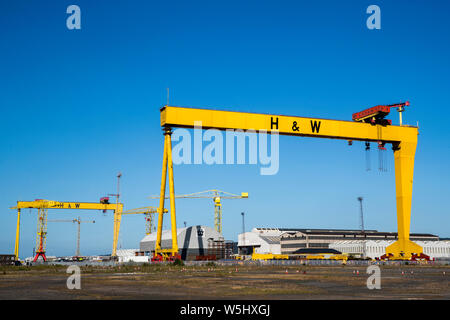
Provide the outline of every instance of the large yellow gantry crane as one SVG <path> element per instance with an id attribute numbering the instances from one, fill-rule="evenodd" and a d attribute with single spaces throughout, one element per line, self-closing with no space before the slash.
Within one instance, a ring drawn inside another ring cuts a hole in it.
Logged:
<path id="1" fill-rule="evenodd" d="M 222 208 L 221 199 L 241 199 L 248 198 L 248 192 L 243 192 L 239 195 L 215 189 L 211 190 L 203 191 L 189 194 L 181 195 L 176 195 L 175 198 L 196 198 L 194 199 L 203 198 L 208 198 L 213 199 L 214 205 L 214 220 L 215 230 L 220 233 L 222 233 Z M 149 199 L 159 199 L 159 196 L 150 196 Z M 164 198 L 169 199 L 169 196 Z"/>
<path id="2" fill-rule="evenodd" d="M 114 214 L 114 229 L 112 255 L 114 258 L 116 255 L 117 243 L 119 234 L 121 219 L 121 214 L 123 210 L 123 203 L 117 203 L 113 204 L 105 202 L 96 203 L 80 202 L 63 202 L 39 199 L 34 201 L 18 201 L 16 206 L 10 209 L 17 209 L 17 221 L 15 245 L 15 258 L 17 262 L 19 259 L 19 249 L 20 227 L 20 221 L 21 209 L 28 208 L 38 209 L 38 221 L 36 243 L 36 255 L 33 261 L 36 261 L 41 255 L 45 262 L 46 260 L 45 254 L 46 248 L 47 222 L 47 213 L 48 209 L 65 209 L 96 210 L 113 210 Z"/>
<path id="3" fill-rule="evenodd" d="M 386 255 L 392 259 L 410 259 L 423 253 L 423 248 L 409 240 L 414 162 L 415 153 L 417 144 L 418 127 L 402 125 L 400 119 L 400 126 L 391 125 L 391 121 L 384 118 L 394 106 L 400 113 L 408 103 L 394 105 L 377 106 L 353 115 L 353 121 L 347 121 L 277 115 L 237 112 L 167 106 L 160 109 L 161 125 L 164 130 L 165 141 L 164 146 L 160 201 L 158 212 L 159 216 L 154 260 L 172 259 L 179 258 L 176 229 L 176 216 L 172 154 L 171 135 L 173 127 L 196 128 L 200 122 L 203 129 L 212 128 L 222 130 L 232 129 L 239 130 L 254 130 L 292 136 L 339 139 L 353 141 L 377 142 L 381 150 L 386 143 L 391 144 L 394 153 L 397 209 L 398 240 L 386 248 Z M 172 249 L 161 249 L 162 220 L 165 195 L 167 168 L 169 177 L 169 190 L 172 236 Z"/>

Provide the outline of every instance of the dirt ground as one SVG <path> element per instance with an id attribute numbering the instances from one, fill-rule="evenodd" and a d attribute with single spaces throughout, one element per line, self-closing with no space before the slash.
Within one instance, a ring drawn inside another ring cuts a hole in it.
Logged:
<path id="1" fill-rule="evenodd" d="M 0 299 L 181 299 L 185 300 L 206 299 L 269 299 L 273 300 L 310 299 L 450 299 L 450 290 L 449 286 L 450 266 L 381 266 L 381 289 L 368 290 L 366 283 L 369 276 L 366 272 L 366 267 L 344 266 L 194 266 L 147 265 L 141 266 L 96 267 L 81 267 L 81 290 L 69 290 L 66 283 L 69 276 L 65 266 L 0 267 Z"/>

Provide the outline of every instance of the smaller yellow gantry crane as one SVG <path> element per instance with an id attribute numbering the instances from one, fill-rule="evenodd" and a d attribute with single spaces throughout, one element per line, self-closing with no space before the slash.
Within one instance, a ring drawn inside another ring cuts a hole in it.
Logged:
<path id="1" fill-rule="evenodd" d="M 19 259 L 19 249 L 20 225 L 21 209 L 28 208 L 38 209 L 38 217 L 36 243 L 36 255 L 33 261 L 35 261 L 41 256 L 46 262 L 46 255 L 45 257 L 46 247 L 47 223 L 47 213 L 48 209 L 69 209 L 92 210 L 114 210 L 114 228 L 113 241 L 112 256 L 116 257 L 117 242 L 119 234 L 121 218 L 121 214 L 123 210 L 123 203 L 117 203 L 113 204 L 109 203 L 107 198 L 102 198 L 99 203 L 77 202 L 61 202 L 41 199 L 37 199 L 34 201 L 18 201 L 16 206 L 9 209 L 17 209 L 17 221 L 15 245 L 15 258 L 17 262 Z"/>
<path id="2" fill-rule="evenodd" d="M 241 199 L 248 198 L 248 192 L 242 192 L 241 195 L 234 194 L 216 189 L 211 189 L 213 190 L 208 190 L 189 194 L 181 195 L 176 195 L 175 198 L 209 198 L 213 199 L 214 205 L 214 224 L 216 232 L 222 233 L 222 208 L 221 199 Z M 151 196 L 148 198 L 155 199 L 159 199 L 159 196 Z M 165 197 L 165 199 L 169 199 L 169 197 Z"/>

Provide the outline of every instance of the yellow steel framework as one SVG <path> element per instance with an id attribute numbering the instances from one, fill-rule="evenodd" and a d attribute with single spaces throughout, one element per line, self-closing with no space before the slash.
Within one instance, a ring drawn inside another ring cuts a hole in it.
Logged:
<path id="1" fill-rule="evenodd" d="M 396 259 L 410 259 L 413 254 L 422 254 L 423 248 L 409 240 L 414 162 L 415 153 L 417 144 L 418 128 L 414 126 L 405 126 L 383 125 L 360 122 L 277 115 L 225 111 L 179 107 L 166 106 L 161 109 L 161 125 L 164 129 L 165 137 L 163 164 L 163 174 L 161 186 L 160 209 L 164 208 L 166 173 L 166 168 L 169 167 L 169 176 L 172 228 L 172 249 L 168 252 L 173 253 L 178 251 L 176 235 L 176 219 L 170 135 L 172 127 L 195 128 L 200 122 L 203 129 L 212 128 L 222 130 L 230 129 L 251 130 L 256 130 L 260 132 L 275 133 L 283 135 L 363 141 L 387 143 L 391 144 L 394 153 L 397 208 L 398 240 L 386 248 L 386 253 Z M 162 227 L 162 215 L 161 210 L 158 225 L 156 252 L 160 252 L 160 246 Z"/>
<path id="2" fill-rule="evenodd" d="M 34 201 L 18 201 L 16 206 L 10 209 L 17 209 L 18 214 L 17 215 L 16 238 L 15 243 L 15 260 L 19 259 L 20 220 L 21 209 L 28 208 L 33 208 L 38 209 L 38 224 L 36 242 L 37 253 L 36 258 L 41 254 L 45 257 L 47 226 L 47 213 L 48 209 L 69 209 L 92 210 L 114 210 L 114 228 L 113 241 L 112 256 L 116 256 L 117 242 L 120 230 L 121 214 L 123 210 L 123 204 L 121 203 L 112 204 L 106 203 L 69 202 L 63 202 L 39 199 Z"/>
<path id="3" fill-rule="evenodd" d="M 220 233 L 222 233 L 222 208 L 221 199 L 241 199 L 248 198 L 248 193 L 242 191 L 241 195 L 234 194 L 216 189 L 204 191 L 189 194 L 181 195 L 176 195 L 175 198 L 209 198 L 213 199 L 214 205 L 214 220 L 215 230 Z M 149 199 L 159 199 L 159 196 L 150 196 Z M 169 196 L 164 198 L 169 199 Z"/>

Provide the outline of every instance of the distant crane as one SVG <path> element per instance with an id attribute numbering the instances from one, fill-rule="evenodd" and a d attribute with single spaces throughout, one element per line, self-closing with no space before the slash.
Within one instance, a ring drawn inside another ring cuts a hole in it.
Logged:
<path id="1" fill-rule="evenodd" d="M 364 234 L 365 233 L 364 228 L 364 222 L 363 209 L 362 200 L 363 202 L 363 197 L 358 197 L 357 199 L 360 203 L 360 220 L 361 226 L 360 224 L 362 234 Z"/>
<path id="2" fill-rule="evenodd" d="M 363 209 L 362 200 L 363 202 L 363 197 L 358 197 L 357 199 L 360 203 L 360 213 L 361 231 L 361 232 L 364 237 L 365 232 L 364 227 L 364 222 Z M 365 239 L 363 239 L 363 258 L 367 257 L 366 256 L 366 250 Z"/>
<path id="3" fill-rule="evenodd" d="M 220 233 L 222 233 L 222 218 L 221 199 L 241 199 L 248 198 L 248 192 L 242 192 L 241 195 L 234 194 L 219 190 L 215 189 L 211 190 L 203 191 L 195 193 L 182 195 L 176 195 L 175 198 L 212 198 L 214 203 L 214 220 L 215 230 Z M 149 199 L 159 199 L 161 196 L 150 196 Z M 165 199 L 169 199 L 169 197 L 165 197 Z"/>
<path id="4" fill-rule="evenodd" d="M 76 223 L 78 224 L 77 240 L 77 246 L 76 250 L 75 257 L 80 257 L 80 227 L 81 223 L 95 223 L 95 221 L 93 220 L 81 220 L 80 216 L 76 219 L 70 220 L 64 220 L 56 219 L 46 220 L 49 222 L 69 222 Z"/>
<path id="5" fill-rule="evenodd" d="M 146 227 L 146 235 L 147 235 L 151 234 L 153 229 L 154 229 L 154 214 L 158 212 L 158 208 L 149 206 L 145 207 L 144 207 L 132 209 L 125 211 L 121 213 L 122 215 L 135 214 L 143 214 L 145 215 Z M 164 208 L 164 213 L 168 212 L 168 210 Z"/>
<path id="6" fill-rule="evenodd" d="M 242 224 L 243 232 L 242 230 L 243 234 L 242 232 L 243 238 L 243 248 L 245 248 L 245 221 L 244 216 L 245 216 L 244 212 L 241 212 L 242 218 Z"/>

